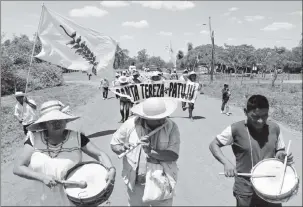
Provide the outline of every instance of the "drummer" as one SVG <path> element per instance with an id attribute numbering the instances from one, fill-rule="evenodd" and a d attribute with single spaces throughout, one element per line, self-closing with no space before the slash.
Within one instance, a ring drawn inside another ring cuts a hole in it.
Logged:
<path id="1" fill-rule="evenodd" d="M 230 177 L 235 177 L 235 181 L 233 189 L 233 193 L 236 199 L 237 206 L 281 206 L 281 204 L 275 204 L 269 203 L 258 197 L 254 191 L 249 178 L 237 176 L 237 173 L 250 173 L 253 167 L 259 162 L 265 159 L 272 158 L 277 158 L 283 161 L 286 155 L 285 146 L 279 125 L 268 119 L 269 105 L 267 98 L 261 95 L 252 95 L 248 100 L 244 112 L 247 118 L 246 119 L 232 124 L 223 130 L 210 144 L 210 150 L 215 158 L 221 163 L 223 164 L 225 176 Z M 236 167 L 225 157 L 220 148 L 228 145 L 232 145 L 233 152 L 236 158 Z M 293 164 L 293 156 L 289 153 L 288 160 L 288 164 Z"/>
<path id="2" fill-rule="evenodd" d="M 62 103 L 56 100 L 54 101 L 48 101 L 42 104 L 40 112 L 42 114 L 38 120 L 28 127 L 29 131 L 26 138 L 23 149 L 19 157 L 16 161 L 13 172 L 14 174 L 26 179 L 38 181 L 36 184 L 37 193 L 41 193 L 41 206 L 49 205 L 52 206 L 68 206 L 73 205 L 66 196 L 62 185 L 57 185 L 57 181 L 65 178 L 66 172 L 77 164 L 81 162 L 82 152 L 102 163 L 109 171 L 106 179 L 109 184 L 114 184 L 116 171 L 108 155 L 102 151 L 81 132 L 66 129 L 66 124 L 79 118 L 79 117 L 71 115 L 63 111 Z"/>

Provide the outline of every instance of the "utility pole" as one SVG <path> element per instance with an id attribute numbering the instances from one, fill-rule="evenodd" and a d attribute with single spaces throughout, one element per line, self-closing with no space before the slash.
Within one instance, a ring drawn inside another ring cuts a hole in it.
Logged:
<path id="1" fill-rule="evenodd" d="M 215 51 L 214 42 L 214 31 L 212 31 L 211 26 L 211 17 L 209 17 L 209 23 L 210 37 L 212 45 L 212 49 L 211 62 L 211 69 L 210 74 L 211 72 L 210 76 L 211 74 L 210 78 L 211 82 L 213 81 L 214 65 L 214 49 Z"/>

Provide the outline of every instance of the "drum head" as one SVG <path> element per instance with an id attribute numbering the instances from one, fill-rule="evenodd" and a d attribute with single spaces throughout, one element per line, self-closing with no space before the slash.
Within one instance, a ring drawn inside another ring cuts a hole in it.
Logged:
<path id="1" fill-rule="evenodd" d="M 271 177 L 251 178 L 251 181 L 254 187 L 258 192 L 263 194 L 264 195 L 275 196 L 279 195 L 280 186 L 282 181 L 283 171 L 283 164 L 284 163 L 279 160 L 275 159 L 267 159 L 260 162 L 253 168 L 252 173 L 254 175 L 266 174 L 267 175 L 276 175 L 276 177 Z M 290 192 L 294 189 L 298 182 L 296 173 L 294 169 L 290 166 L 287 166 L 282 189 L 281 194 L 286 194 Z"/>
<path id="2" fill-rule="evenodd" d="M 87 187 L 82 189 L 80 188 L 65 188 L 65 193 L 74 198 L 80 199 L 84 199 L 89 198 L 96 196 L 106 188 L 106 183 L 105 179 L 107 174 L 107 171 L 105 167 L 98 163 L 89 163 L 87 164 L 78 166 L 78 167 L 73 169 L 69 174 L 67 174 L 66 180 L 75 181 L 84 181 L 87 183 Z"/>

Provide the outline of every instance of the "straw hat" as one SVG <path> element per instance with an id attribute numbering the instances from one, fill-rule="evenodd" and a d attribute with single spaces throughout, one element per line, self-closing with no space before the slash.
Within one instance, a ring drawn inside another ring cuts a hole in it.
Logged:
<path id="1" fill-rule="evenodd" d="M 193 75 L 197 75 L 196 72 L 192 71 L 187 75 L 189 76 Z"/>
<path id="2" fill-rule="evenodd" d="M 32 124 L 27 128 L 30 131 L 36 131 L 43 130 L 45 129 L 41 123 L 43 123 L 54 120 L 65 120 L 69 122 L 77 119 L 81 117 L 79 117 L 67 114 L 68 113 L 61 112 L 67 107 L 63 107 L 61 102 L 56 100 L 52 100 L 54 101 L 49 101 L 45 102 L 41 105 L 40 114 L 40 118 Z"/>
<path id="3" fill-rule="evenodd" d="M 151 97 L 153 98 L 149 98 L 142 102 L 137 105 L 136 105 L 130 110 L 135 114 L 136 114 L 140 117 L 150 120 L 155 120 L 162 119 L 169 116 L 177 109 L 178 103 L 176 100 L 170 98 L 166 98 L 160 97 L 162 98 L 156 97 Z"/>
<path id="4" fill-rule="evenodd" d="M 21 97 L 26 96 L 26 94 L 20 91 L 16 92 L 15 93 L 16 98 L 17 97 Z"/>
<path id="5" fill-rule="evenodd" d="M 151 77 L 161 76 L 161 73 L 158 71 L 154 71 L 151 75 Z"/>
<path id="6" fill-rule="evenodd" d="M 126 83 L 128 82 L 128 78 L 125 76 L 120 76 L 119 79 L 119 81 L 121 84 Z"/>

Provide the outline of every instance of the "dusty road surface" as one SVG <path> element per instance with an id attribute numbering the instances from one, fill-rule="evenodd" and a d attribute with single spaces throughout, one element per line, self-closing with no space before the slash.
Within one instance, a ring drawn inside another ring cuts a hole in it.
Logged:
<path id="1" fill-rule="evenodd" d="M 194 115 L 196 118 L 193 123 L 187 118 L 188 112 L 183 112 L 180 105 L 176 112 L 170 117 L 178 124 L 181 135 L 181 146 L 180 157 L 178 162 L 179 168 L 179 178 L 177 186 L 177 193 L 173 205 L 192 206 L 196 205 L 217 206 L 235 206 L 235 200 L 232 194 L 233 179 L 218 175 L 218 173 L 223 171 L 223 166 L 216 161 L 211 154 L 208 147 L 213 138 L 227 126 L 232 123 L 244 119 L 242 109 L 230 106 L 232 115 L 228 116 L 220 114 L 220 107 L 221 101 L 201 95 L 197 99 L 195 106 Z M 112 133 L 120 126 L 119 102 L 111 92 L 109 100 L 102 100 L 101 93 L 91 98 L 88 104 L 82 106 L 74 110 L 74 114 L 83 116 L 82 118 L 71 124 L 70 127 L 79 129 L 85 132 L 91 139 L 95 143 L 103 150 L 110 155 L 114 165 L 117 167 L 117 174 L 115 187 L 112 196 L 110 197 L 111 205 L 115 206 L 127 205 L 127 199 L 125 187 L 121 177 L 121 169 L 122 161 L 118 159 L 110 149 L 109 145 Z M 32 181 L 27 181 L 12 174 L 12 163 L 1 168 L 1 205 L 38 205 L 39 192 L 32 188 Z M 284 135 L 285 143 L 292 139 L 291 151 L 295 158 L 295 168 L 300 178 L 302 174 L 302 134 L 291 130 L 285 127 L 280 125 Z M 283 206 L 302 206 L 302 186 L 301 181 L 298 195 Z M 224 152 L 234 163 L 234 157 L 230 147 L 225 147 Z M 16 155 L 17 155 L 20 149 L 16 149 Z M 98 87 L 97 81 L 95 86 Z"/>

